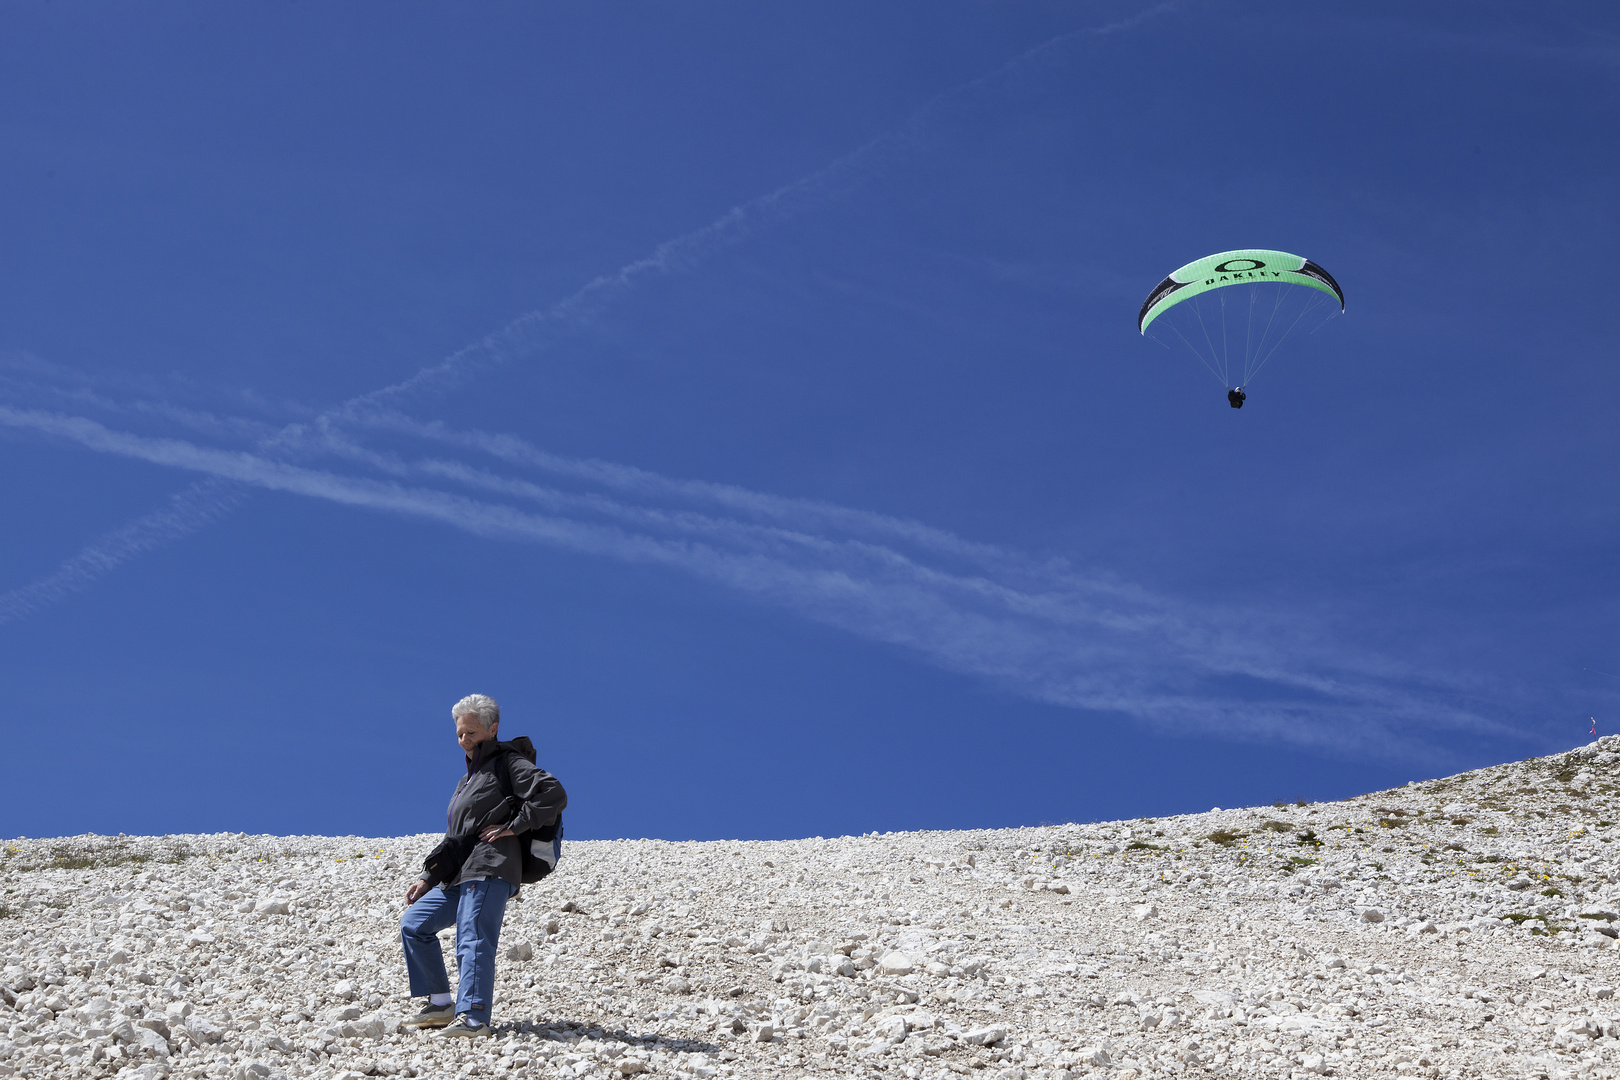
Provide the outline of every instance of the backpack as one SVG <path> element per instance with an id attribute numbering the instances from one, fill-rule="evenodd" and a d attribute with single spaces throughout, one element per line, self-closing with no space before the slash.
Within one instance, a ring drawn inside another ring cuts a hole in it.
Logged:
<path id="1" fill-rule="evenodd" d="M 560 813 L 554 823 L 518 835 L 519 845 L 522 857 L 521 880 L 523 884 L 533 884 L 543 879 L 553 871 L 560 858 L 563 833 L 562 817 Z M 525 735 L 500 744 L 506 752 L 519 754 L 532 764 L 536 764 L 536 752 L 531 740 Z M 508 800 L 514 798 L 509 758 L 497 772 L 497 777 Z"/>

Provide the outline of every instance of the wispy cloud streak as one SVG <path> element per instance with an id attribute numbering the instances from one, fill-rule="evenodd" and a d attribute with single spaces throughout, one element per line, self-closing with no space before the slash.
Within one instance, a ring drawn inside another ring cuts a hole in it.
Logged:
<path id="1" fill-rule="evenodd" d="M 553 472 L 606 479 L 615 492 L 567 490 L 450 459 L 372 453 L 352 455 L 378 475 L 356 475 L 274 460 L 255 453 L 116 431 L 90 418 L 0 406 L 0 425 L 72 441 L 91 449 L 247 485 L 431 521 L 492 539 L 523 542 L 605 559 L 670 568 L 863 637 L 908 649 L 945 669 L 990 679 L 1032 699 L 1227 737 L 1292 742 L 1378 756 L 1433 753 L 1418 730 L 1513 734 L 1478 711 L 1458 706 L 1458 688 L 1433 684 L 1387 660 L 1357 657 L 1301 621 L 1248 610 L 1193 607 L 1117 582 L 894 519 L 714 485 L 692 484 L 605 463 L 543 458 Z M 513 458 L 528 444 L 506 438 L 499 445 Z"/>
<path id="2" fill-rule="evenodd" d="M 604 313 L 610 303 L 643 279 L 692 271 L 718 249 L 738 244 L 772 224 L 800 214 L 853 188 L 895 154 L 917 141 L 927 123 L 951 102 L 979 92 L 994 82 L 1045 61 L 1064 45 L 1077 39 L 1119 33 L 1177 9 L 1177 3 L 1160 3 L 1126 19 L 1062 35 L 1017 55 L 992 72 L 938 94 L 913 113 L 899 129 L 880 136 L 809 175 L 735 207 L 707 225 L 659 245 L 652 253 L 594 280 L 550 308 L 524 314 L 498 330 L 404 380 L 352 398 L 307 423 L 292 424 L 274 432 L 254 431 L 260 454 L 286 456 L 305 440 L 310 429 L 328 431 L 341 424 L 367 421 L 373 413 L 398 410 L 414 396 L 440 392 L 482 370 L 544 351 L 560 335 L 581 331 Z M 158 540 L 132 550 L 120 539 L 128 529 L 140 533 L 145 522 L 168 519 L 169 510 L 161 508 L 92 543 L 48 577 L 5 596 L 64 597 L 87 586 L 97 575 L 88 568 L 102 565 L 105 574 L 134 555 L 166 541 Z M 180 515 L 166 535 L 171 541 L 228 513 L 240 501 L 234 493 L 208 514 Z M 160 413 L 169 408 L 158 403 L 125 405 L 137 411 Z M 184 418 L 195 429 L 215 421 L 211 416 L 196 414 Z M 52 583 L 72 579 L 76 587 L 63 591 Z M 31 612 L 47 601 L 30 601 L 25 608 Z M 174 498 L 205 499 L 206 492 Z"/>
<path id="3" fill-rule="evenodd" d="M 0 625 L 22 619 L 85 589 L 110 571 L 143 553 L 173 543 L 223 517 L 250 493 L 251 488 L 212 477 L 191 485 L 173 495 L 164 505 L 94 540 L 49 575 L 23 587 L 0 594 Z"/>

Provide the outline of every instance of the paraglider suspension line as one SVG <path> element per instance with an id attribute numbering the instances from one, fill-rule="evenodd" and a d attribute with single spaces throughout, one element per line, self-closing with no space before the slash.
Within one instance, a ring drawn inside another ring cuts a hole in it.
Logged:
<path id="1" fill-rule="evenodd" d="M 1225 387 L 1230 388 L 1230 382 L 1206 359 L 1205 355 L 1190 342 L 1173 323 L 1168 323 L 1169 327 L 1183 343 L 1200 361 L 1205 368 Z"/>

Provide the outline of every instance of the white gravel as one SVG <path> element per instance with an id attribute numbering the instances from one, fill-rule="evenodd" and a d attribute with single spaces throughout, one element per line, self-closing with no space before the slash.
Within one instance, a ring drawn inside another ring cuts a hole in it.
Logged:
<path id="1" fill-rule="evenodd" d="M 758 842 L 569 842 L 558 874 L 509 906 L 495 996 L 496 1038 L 464 1042 L 397 1029 L 409 1012 L 397 926 L 403 888 L 434 837 L 93 836 L 5 842 L 0 920 L 0 1076 L 61 1077 L 651 1076 L 996 1078 L 1297 1077 L 1614 1077 L 1620 1067 L 1620 1006 L 1615 1003 L 1619 735 L 1578 750 L 1333 803 L 1212 811 L 1208 814 L 1083 825 Z"/>

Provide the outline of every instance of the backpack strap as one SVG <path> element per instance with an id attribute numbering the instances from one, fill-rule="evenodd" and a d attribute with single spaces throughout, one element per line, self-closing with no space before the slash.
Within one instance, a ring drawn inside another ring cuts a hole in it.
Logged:
<path id="1" fill-rule="evenodd" d="M 513 787 L 510 770 L 510 756 L 514 751 L 506 750 L 500 755 L 501 759 L 498 766 L 495 770 L 497 780 L 506 799 L 511 800 L 514 796 Z"/>

